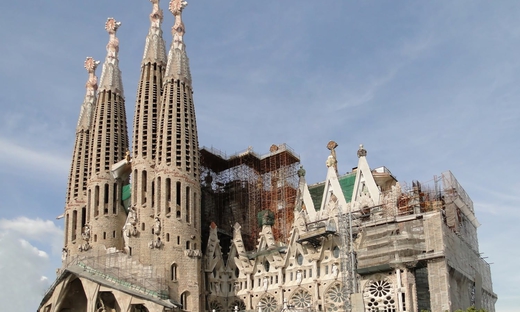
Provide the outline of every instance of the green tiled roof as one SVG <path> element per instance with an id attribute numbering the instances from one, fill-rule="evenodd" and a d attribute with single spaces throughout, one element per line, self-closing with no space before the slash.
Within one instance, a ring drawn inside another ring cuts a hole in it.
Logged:
<path id="1" fill-rule="evenodd" d="M 347 174 L 339 177 L 339 183 L 346 201 L 347 202 L 351 202 L 352 196 L 356 175 L 355 171 L 354 173 Z M 309 187 L 309 191 L 314 204 L 315 210 L 320 210 L 323 193 L 325 186 L 325 181 L 320 183 L 316 184 Z"/>

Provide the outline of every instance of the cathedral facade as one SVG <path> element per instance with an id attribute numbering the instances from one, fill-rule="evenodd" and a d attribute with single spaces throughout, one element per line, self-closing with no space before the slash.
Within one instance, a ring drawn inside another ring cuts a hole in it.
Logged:
<path id="1" fill-rule="evenodd" d="M 471 200 L 450 171 L 441 174 L 432 186 L 414 182 L 410 187 L 396 179 L 386 167 L 369 168 L 366 149 L 361 145 L 357 152 L 358 164 L 351 172 L 341 176 L 338 172 L 337 144 L 331 140 L 327 145 L 331 155 L 325 160 L 326 181 L 309 186 L 298 156 L 285 144 L 272 146 L 266 155 L 258 155 L 250 148 L 242 153 L 228 157 L 214 150 L 199 147 L 190 68 L 183 37 L 186 32 L 181 13 L 188 3 L 182 0 L 170 0 L 169 10 L 175 17 L 172 43 L 167 53 L 162 31 L 163 12 L 158 0 L 150 0 L 153 6 L 142 60 L 133 121 L 132 145 L 130 147 L 122 80 L 118 62 L 119 46 L 117 31 L 121 23 L 110 17 L 104 26 L 108 33 L 107 53 L 98 82 L 95 72 L 100 62 L 88 57 L 85 62 L 88 77 L 85 97 L 80 110 L 68 184 L 64 218 L 65 237 L 61 267 L 54 282 L 43 298 L 38 311 L 45 312 L 86 311 L 148 312 L 179 311 L 381 311 L 447 311 L 474 306 L 492 312 L 497 296 L 493 291 L 489 265 L 480 257 L 476 230 L 478 225 Z"/>

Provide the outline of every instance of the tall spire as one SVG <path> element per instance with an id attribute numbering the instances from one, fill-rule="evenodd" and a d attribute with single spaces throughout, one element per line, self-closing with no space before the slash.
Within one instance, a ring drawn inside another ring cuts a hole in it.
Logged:
<path id="1" fill-rule="evenodd" d="M 166 63 L 166 54 L 165 43 L 163 39 L 162 31 L 161 26 L 163 19 L 163 12 L 159 5 L 160 0 L 149 0 L 153 5 L 153 9 L 150 15 L 150 20 L 151 24 L 148 35 L 147 34 L 142 64 L 151 63 L 155 63 L 163 65 L 167 64 Z"/>
<path id="2" fill-rule="evenodd" d="M 201 209 L 200 204 L 201 192 L 200 183 L 199 148 L 190 72 L 183 37 L 185 30 L 181 14 L 187 3 L 182 0 L 171 0 L 169 8 L 175 17 L 175 24 L 173 28 L 173 41 L 169 52 L 162 93 L 160 106 L 157 153 L 155 171 L 155 190 L 158 195 L 156 199 L 155 218 L 162 226 L 160 239 L 164 246 L 160 248 L 154 248 L 152 262 L 167 269 L 171 267 L 171 259 L 182 259 L 182 270 L 178 271 L 177 282 L 171 283 L 173 298 L 183 298 L 181 292 L 189 293 L 191 298 L 187 310 L 196 311 L 203 310 L 199 298 L 203 297 L 204 290 L 196 285 L 204 285 L 203 281 L 193 272 L 201 272 Z M 177 240 L 168 240 L 170 236 L 177 237 Z M 184 251 L 179 247 L 180 243 L 185 246 Z M 159 241 L 157 236 L 150 244 Z M 169 257 L 163 256 L 168 249 Z"/>
<path id="3" fill-rule="evenodd" d="M 86 210 L 88 174 L 88 163 L 91 152 L 91 127 L 96 98 L 97 82 L 95 71 L 99 63 L 91 57 L 87 57 L 84 66 L 88 73 L 88 79 L 86 85 L 86 94 L 82 105 L 76 130 L 76 136 L 70 170 L 65 209 L 66 225 L 64 249 L 70 254 L 75 254 L 78 248 L 69 248 L 71 244 L 75 244 L 81 235 L 83 228 L 87 222 Z"/>
<path id="4" fill-rule="evenodd" d="M 114 247 L 122 250 L 123 240 L 120 233 L 126 219 L 126 215 L 121 204 L 121 187 L 126 181 L 117 180 L 111 175 L 110 170 L 112 166 L 124 158 L 129 147 L 124 97 L 120 71 L 118 65 L 118 58 L 119 42 L 115 34 L 121 23 L 110 17 L 104 25 L 109 34 L 109 42 L 107 46 L 107 54 L 104 64 L 98 92 L 90 142 L 89 175 L 87 186 L 88 203 L 86 211 L 88 226 L 83 229 L 82 238 L 86 241 L 80 250 L 82 252 L 90 250 L 90 246 L 100 245 L 107 248 Z"/>
<path id="5" fill-rule="evenodd" d="M 170 0 L 169 11 L 175 16 L 175 23 L 172 29 L 173 40 L 170 49 L 168 56 L 168 64 L 166 70 L 165 79 L 175 78 L 176 79 L 184 80 L 191 83 L 191 75 L 189 67 L 189 60 L 187 56 L 183 39 L 185 32 L 185 27 L 182 18 L 182 11 L 187 6 L 187 2 L 183 0 Z"/>
<path id="6" fill-rule="evenodd" d="M 121 23 L 112 18 L 108 18 L 105 24 L 105 28 L 109 35 L 109 41 L 106 48 L 107 50 L 107 55 L 104 63 L 100 81 L 100 90 L 109 90 L 120 95 L 120 96 L 124 97 L 123 85 L 122 83 L 121 72 L 119 68 L 118 51 L 119 53 L 119 41 L 116 35 L 117 29 L 120 27 Z"/>
<path id="7" fill-rule="evenodd" d="M 159 0 L 149 0 L 154 5 L 150 16 L 151 26 L 146 38 L 146 42 L 137 91 L 134 118 L 132 149 L 133 156 L 132 161 L 132 184 L 133 188 L 132 197 L 132 203 L 140 218 L 141 226 L 152 229 L 155 223 L 154 218 L 145 218 L 144 216 L 153 215 L 155 210 L 159 210 L 160 199 L 155 191 L 157 186 L 160 191 L 160 181 L 155 180 L 155 162 L 158 140 L 158 124 L 163 80 L 166 64 L 166 51 L 161 28 L 163 13 L 159 6 Z M 145 258 L 151 255 L 145 251 L 149 249 L 148 242 L 155 239 L 155 235 L 148 231 L 142 231 L 138 238 L 129 238 L 127 244 L 137 254 L 141 253 L 141 263 L 149 263 L 150 259 Z M 151 190 L 147 192 L 140 193 L 136 190 Z"/>

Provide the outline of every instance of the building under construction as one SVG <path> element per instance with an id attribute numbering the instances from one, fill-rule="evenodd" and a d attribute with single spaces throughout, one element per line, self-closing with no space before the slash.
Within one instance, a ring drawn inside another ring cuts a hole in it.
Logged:
<path id="1" fill-rule="evenodd" d="M 146 37 L 134 115 L 132 147 L 129 143 L 121 72 L 119 68 L 119 42 L 116 33 L 121 23 L 110 17 L 105 24 L 108 35 L 107 51 L 99 84 L 95 72 L 99 62 L 89 57 L 85 63 L 88 79 L 77 126 L 64 213 L 64 241 L 61 267 L 55 280 L 41 302 L 38 312 L 93 311 L 164 312 L 179 311 L 255 311 L 262 312 L 295 311 L 415 312 L 422 311 L 451 311 L 473 305 L 493 312 L 497 297 L 493 291 L 489 266 L 480 256 L 477 237 L 478 224 L 471 200 L 451 173 L 447 172 L 427 183 L 412 182 L 410 187 L 396 179 L 386 167 L 370 168 L 362 145 L 357 151 L 358 161 L 356 169 L 345 175 L 339 175 L 335 141 L 328 142 L 327 177 L 322 183 L 308 185 L 298 155 L 286 145 L 272 145 L 266 155 L 256 154 L 252 148 L 230 156 L 211 148 L 199 148 L 191 75 L 184 37 L 186 28 L 181 17 L 187 1 L 171 0 L 168 7 L 175 18 L 171 48 L 167 53 L 162 35 L 163 12 L 158 0 L 151 0 L 150 30 Z"/>
<path id="2" fill-rule="evenodd" d="M 298 186 L 297 171 L 299 167 L 299 157 L 287 144 L 271 145 L 269 153 L 262 155 L 255 153 L 251 147 L 242 152 L 229 156 L 213 148 L 202 147 L 201 153 L 202 205 L 202 224 L 208 225 L 212 222 L 218 224 L 223 246 L 227 247 L 232 237 L 234 223 L 239 223 L 243 229 L 245 246 L 251 251 L 256 245 L 260 230 L 257 219 L 260 212 L 269 211 L 273 213 L 275 219 L 274 236 L 277 241 L 286 242 L 289 236 L 294 216 L 295 199 Z M 203 237 L 207 239 L 209 233 L 209 229 L 203 229 Z"/>

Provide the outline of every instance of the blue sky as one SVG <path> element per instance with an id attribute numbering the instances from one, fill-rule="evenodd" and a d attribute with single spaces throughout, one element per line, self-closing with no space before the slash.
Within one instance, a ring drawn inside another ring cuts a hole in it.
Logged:
<path id="1" fill-rule="evenodd" d="M 474 201 L 477 217 L 482 225 L 479 229 L 480 250 L 492 265 L 494 289 L 498 295 L 497 312 L 518 310 L 520 274 L 518 270 L 520 223 L 519 143 L 520 91 L 520 1 L 353 1 L 341 0 L 319 1 L 213 1 L 191 0 L 183 15 L 187 31 L 185 37 L 192 73 L 200 146 L 212 146 L 230 155 L 251 146 L 260 154 L 267 153 L 271 144 L 286 143 L 300 155 L 310 184 L 323 180 L 326 173 L 327 141 L 336 140 L 340 173 L 350 171 L 357 163 L 356 151 L 359 144 L 364 143 L 371 167 L 387 166 L 401 182 L 427 181 L 447 170 L 452 171 Z M 82 64 L 87 56 L 104 61 L 108 36 L 104 29 L 106 18 L 112 16 L 123 23 L 118 33 L 128 120 L 131 129 L 136 89 L 151 5 L 147 0 L 135 1 L 37 1 L 1 1 L 0 13 L 0 199 L 0 301 L 17 304 L 6 310 L 34 311 L 60 263 L 62 222 L 54 219 L 63 212 L 67 179 L 79 109 L 84 97 L 87 74 Z M 169 47 L 173 20 L 164 0 L 161 7 L 165 10 L 164 35 Z"/>

